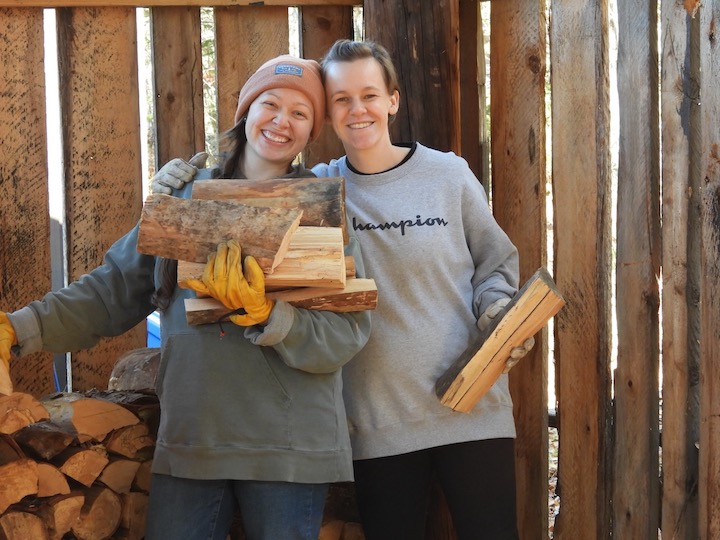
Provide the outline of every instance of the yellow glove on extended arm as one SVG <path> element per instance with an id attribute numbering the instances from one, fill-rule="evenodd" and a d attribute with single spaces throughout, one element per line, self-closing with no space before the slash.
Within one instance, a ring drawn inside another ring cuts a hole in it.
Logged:
<path id="1" fill-rule="evenodd" d="M 8 395 L 12 393 L 13 387 L 11 379 L 9 374 L 10 362 L 12 356 L 11 349 L 17 342 L 15 331 L 5 312 L 0 312 L 0 359 L 2 359 L 2 364 L 0 364 L 0 393 Z"/>

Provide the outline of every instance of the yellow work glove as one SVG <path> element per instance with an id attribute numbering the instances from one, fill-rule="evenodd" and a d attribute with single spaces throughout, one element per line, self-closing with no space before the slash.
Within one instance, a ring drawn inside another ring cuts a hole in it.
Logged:
<path id="1" fill-rule="evenodd" d="M 245 257 L 244 272 L 240 265 L 241 255 L 241 248 L 235 240 L 219 243 L 216 253 L 210 255 L 203 273 L 202 281 L 195 279 L 188 280 L 183 284 L 201 294 L 209 295 L 218 300 L 229 309 L 234 311 L 244 307 L 245 314 L 233 314 L 228 317 L 232 322 L 241 326 L 250 326 L 266 322 L 274 303 L 265 297 L 265 289 L 264 274 L 254 257 Z"/>
<path id="2" fill-rule="evenodd" d="M 488 307 L 479 319 L 477 325 L 480 330 L 485 330 L 504 309 L 511 300 L 508 298 L 500 298 Z M 503 373 L 508 373 L 535 345 L 534 335 L 524 340 L 523 344 L 512 349 L 510 353 L 510 357 L 506 360 Z"/>
<path id="3" fill-rule="evenodd" d="M 5 312 L 0 312 L 0 358 L 9 372 L 11 356 L 12 356 L 11 347 L 17 344 L 17 340 L 14 328 L 10 322 Z"/>
<path id="4" fill-rule="evenodd" d="M 244 279 L 240 264 L 241 248 L 235 240 L 219 243 L 216 252 L 208 256 L 208 261 L 204 269 L 202 280 L 192 279 L 186 280 L 183 285 L 201 294 L 211 296 L 218 300 L 230 310 L 235 310 L 243 307 L 240 291 L 240 284 Z"/>

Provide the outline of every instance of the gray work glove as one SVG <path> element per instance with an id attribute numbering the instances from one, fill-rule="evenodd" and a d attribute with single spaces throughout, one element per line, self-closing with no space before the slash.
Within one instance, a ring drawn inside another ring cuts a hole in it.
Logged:
<path id="1" fill-rule="evenodd" d="M 506 305 L 510 302 L 510 298 L 500 298 L 488 307 L 478 320 L 477 325 L 481 331 L 485 330 L 491 323 L 498 314 L 502 312 Z M 523 344 L 512 349 L 510 353 L 510 357 L 506 361 L 503 373 L 508 373 L 533 347 L 535 343 L 534 336 L 531 336 L 523 342 Z"/>
<path id="2" fill-rule="evenodd" d="M 208 152 L 199 152 L 192 157 L 188 162 L 180 158 L 175 158 L 164 165 L 153 177 L 151 183 L 151 191 L 154 195 L 160 193 L 169 195 L 172 194 L 172 188 L 181 189 L 185 184 L 193 179 L 198 169 L 205 167 L 208 156 Z"/>

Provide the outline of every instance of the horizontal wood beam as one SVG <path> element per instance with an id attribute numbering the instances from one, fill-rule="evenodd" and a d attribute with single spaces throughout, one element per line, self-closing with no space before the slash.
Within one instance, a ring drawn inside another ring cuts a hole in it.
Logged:
<path id="1" fill-rule="evenodd" d="M 0 8 L 5 7 L 37 7 L 50 8 L 73 7 L 150 7 L 191 6 L 204 7 L 227 6 L 306 6 L 324 5 L 339 6 L 359 6 L 363 3 L 356 0 L 269 0 L 265 1 L 243 0 L 215 0 L 210 4 L 205 0 L 69 0 L 0 0 Z"/>

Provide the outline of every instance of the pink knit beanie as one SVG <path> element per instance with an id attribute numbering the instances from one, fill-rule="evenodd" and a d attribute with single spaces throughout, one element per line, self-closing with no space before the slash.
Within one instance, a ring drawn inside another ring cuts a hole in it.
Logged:
<path id="1" fill-rule="evenodd" d="M 238 106 L 234 119 L 236 124 L 246 115 L 251 104 L 259 95 L 268 90 L 276 88 L 289 88 L 302 92 L 310 101 L 313 106 L 314 122 L 310 137 L 310 142 L 314 141 L 319 134 L 325 119 L 325 94 L 318 62 L 287 55 L 281 55 L 264 63 L 246 82 L 240 92 Z"/>

